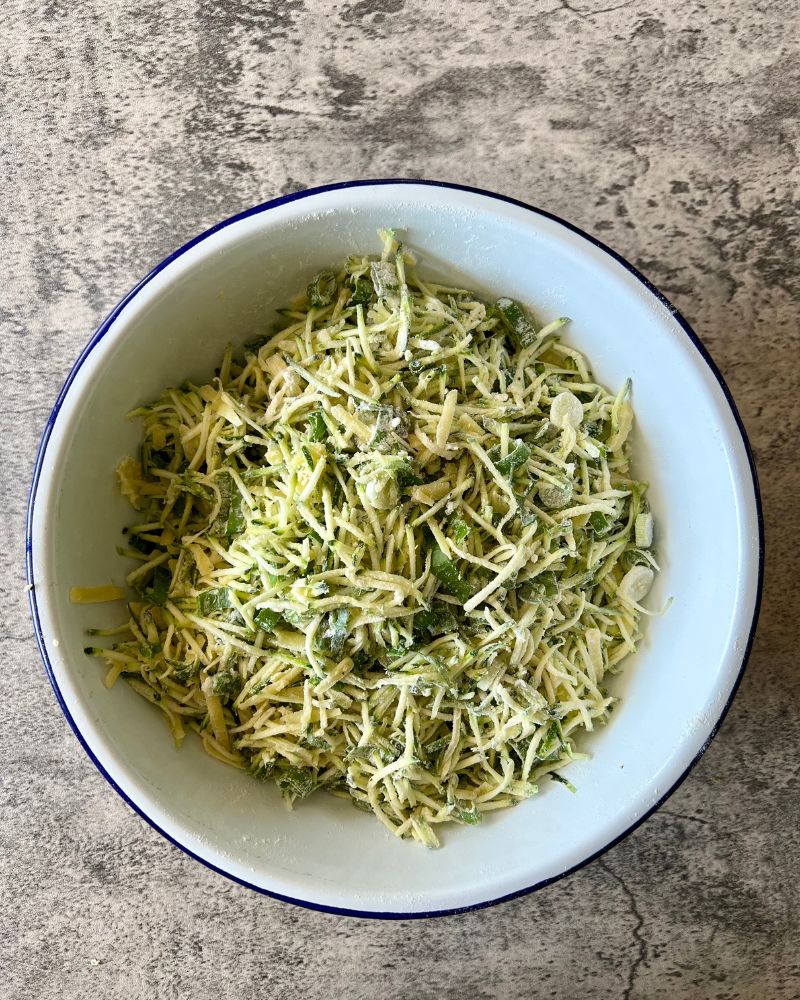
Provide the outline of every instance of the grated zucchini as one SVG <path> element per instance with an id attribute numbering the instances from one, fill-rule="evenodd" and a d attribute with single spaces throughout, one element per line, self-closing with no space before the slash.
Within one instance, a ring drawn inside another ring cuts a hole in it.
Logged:
<path id="1" fill-rule="evenodd" d="M 164 713 L 177 742 L 192 728 L 214 757 L 278 785 L 289 804 L 323 788 L 374 814 L 392 833 L 437 846 L 436 826 L 447 821 L 475 825 L 485 812 L 516 804 L 536 792 L 537 780 L 576 759 L 576 736 L 606 721 L 615 701 L 601 683 L 637 645 L 642 600 L 656 570 L 646 486 L 631 479 L 627 441 L 632 422 L 629 382 L 615 396 L 592 380 L 584 357 L 559 342 L 562 317 L 540 330 L 523 305 L 504 297 L 491 304 L 468 290 L 437 285 L 418 276 L 413 257 L 387 229 L 381 255 L 352 255 L 340 271 L 322 271 L 282 315 L 280 330 L 248 345 L 242 359 L 227 349 L 216 378 L 204 385 L 186 383 L 134 412 L 143 424 L 142 454 L 119 465 L 120 488 L 139 514 L 124 550 L 139 559 L 127 582 L 135 592 L 126 629 L 110 648 L 88 647 L 109 663 L 109 684 L 120 675 Z M 93 599 L 111 599 L 111 588 L 99 588 Z"/>

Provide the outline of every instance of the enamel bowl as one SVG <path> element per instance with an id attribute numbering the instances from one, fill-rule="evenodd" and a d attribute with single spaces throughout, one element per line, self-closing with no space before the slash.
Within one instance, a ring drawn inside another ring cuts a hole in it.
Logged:
<path id="1" fill-rule="evenodd" d="M 220 873 L 271 896 L 334 912 L 377 917 L 430 915 L 481 906 L 536 889 L 585 864 L 640 824 L 683 779 L 718 727 L 736 690 L 752 638 L 760 594 L 762 538 L 757 482 L 744 431 L 724 381 L 688 324 L 634 268 L 598 241 L 547 213 L 499 195 L 439 183 L 391 181 L 339 184 L 278 199 L 228 219 L 187 244 L 156 267 L 111 313 L 79 357 L 62 390 L 44 432 L 32 485 L 28 524 L 28 570 L 33 621 L 47 672 L 67 720 L 97 767 L 130 805 L 175 845 Z M 479 827 L 443 827 L 444 846 L 436 852 L 392 837 L 375 819 L 330 796 L 317 793 L 288 812 L 275 790 L 211 759 L 191 736 L 176 752 L 161 715 L 122 682 L 106 691 L 99 662 L 83 654 L 87 627 L 119 623 L 123 613 L 118 605 L 71 606 L 69 586 L 122 583 L 128 567 L 114 550 L 133 514 L 116 489 L 113 471 L 122 456 L 136 451 L 139 430 L 124 414 L 171 383 L 210 378 L 228 340 L 238 345 L 264 330 L 280 306 L 318 272 L 357 250 L 374 252 L 380 226 L 395 226 L 419 255 L 422 272 L 529 303 L 543 323 L 564 314 L 573 318 L 566 339 L 587 354 L 600 381 L 615 389 L 630 375 L 636 416 L 635 473 L 650 482 L 661 573 L 647 603 L 654 609 L 673 599 L 665 615 L 646 621 L 646 638 L 612 688 L 622 699 L 609 724 L 582 741 L 592 758 L 567 769 L 577 795 L 551 781 L 542 784 L 538 795 L 513 809 L 490 814 Z"/>

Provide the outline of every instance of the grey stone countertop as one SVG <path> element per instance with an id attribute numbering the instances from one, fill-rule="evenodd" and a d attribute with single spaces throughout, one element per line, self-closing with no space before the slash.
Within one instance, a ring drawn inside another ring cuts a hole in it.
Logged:
<path id="1" fill-rule="evenodd" d="M 2 493 L 0 827 L 0 995 L 7 1000 L 66 998 L 414 998 L 787 998 L 800 997 L 800 838 L 797 583 L 800 564 L 797 183 L 798 58 L 790 0 L 519 0 L 307 0 L 139 0 L 6 0 L 1 37 L 2 276 L 0 280 Z M 536 894 L 486 910 L 429 921 L 376 922 L 314 913 L 260 896 L 207 870 L 168 844 L 114 794 L 82 750 L 57 706 L 35 647 L 24 588 L 24 512 L 37 443 L 58 388 L 94 327 L 121 296 L 163 256 L 215 221 L 278 194 L 343 178 L 427 176 L 485 187 L 532 202 L 596 234 L 641 268 L 694 324 L 727 379 L 751 436 L 760 469 L 769 547 L 761 626 L 740 691 L 717 739 L 676 794 L 637 831 L 586 868 Z"/>

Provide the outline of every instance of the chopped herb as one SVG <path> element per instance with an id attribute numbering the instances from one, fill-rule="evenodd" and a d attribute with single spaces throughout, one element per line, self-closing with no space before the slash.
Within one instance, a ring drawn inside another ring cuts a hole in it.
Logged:
<path id="1" fill-rule="evenodd" d="M 433 546 L 431 556 L 431 572 L 441 583 L 445 591 L 463 601 L 468 601 L 474 591 L 463 578 L 454 564 L 441 550 L 438 546 Z"/>
<path id="2" fill-rule="evenodd" d="M 234 607 L 230 588 L 224 587 L 206 591 L 200 594 L 197 599 L 197 613 L 205 618 L 213 612 L 222 610 Z"/>
<path id="3" fill-rule="evenodd" d="M 164 565 L 155 567 L 146 585 L 138 587 L 137 590 L 144 599 L 158 606 L 163 607 L 166 603 L 172 579 L 172 574 Z"/>
<path id="4" fill-rule="evenodd" d="M 324 440 L 328 435 L 328 428 L 322 411 L 317 410 L 310 413 L 308 417 L 309 435 L 311 441 L 316 442 Z"/>
<path id="5" fill-rule="evenodd" d="M 600 537 L 608 533 L 613 523 L 609 517 L 601 512 L 595 511 L 589 515 L 587 523 L 595 537 Z"/>
<path id="6" fill-rule="evenodd" d="M 414 470 L 409 461 L 402 461 L 394 468 L 394 474 L 397 485 L 400 489 L 406 489 L 423 483 L 422 479 Z"/>
<path id="7" fill-rule="evenodd" d="M 543 571 L 533 578 L 522 583 L 517 590 L 517 596 L 522 600 L 529 603 L 540 601 L 544 598 L 549 598 L 558 594 L 559 589 L 557 577 L 553 571 Z"/>
<path id="8" fill-rule="evenodd" d="M 434 602 L 430 609 L 419 612 L 415 615 L 414 624 L 415 629 L 427 632 L 433 637 L 455 631 L 458 623 L 452 606 L 441 602 Z"/>
<path id="9" fill-rule="evenodd" d="M 254 622 L 258 629 L 268 633 L 274 631 L 275 627 L 281 619 L 280 613 L 267 608 L 262 608 L 253 617 Z"/>
<path id="10" fill-rule="evenodd" d="M 314 733 L 309 729 L 302 738 L 302 742 L 309 747 L 316 749 L 328 750 L 332 750 L 332 744 L 323 736 Z"/>
<path id="11" fill-rule="evenodd" d="M 246 523 L 242 507 L 242 497 L 238 490 L 231 497 L 226 525 L 226 537 L 229 541 L 243 532 L 245 527 Z"/>
<path id="12" fill-rule="evenodd" d="M 462 545 L 469 535 L 471 530 L 469 525 L 463 520 L 459 518 L 454 518 L 449 525 L 453 538 L 457 545 Z"/>
<path id="13" fill-rule="evenodd" d="M 352 655 L 353 665 L 352 672 L 360 674 L 368 670 L 372 665 L 374 661 L 374 657 L 363 648 Z"/>
<path id="14" fill-rule="evenodd" d="M 499 472 L 510 479 L 513 479 L 515 473 L 518 468 L 524 467 L 531 453 L 530 448 L 522 440 L 517 440 L 514 449 L 504 458 L 496 460 L 495 465 Z M 490 457 L 493 457 L 490 452 Z"/>
<path id="15" fill-rule="evenodd" d="M 281 770 L 277 779 L 278 786 L 288 796 L 299 799 L 307 797 L 313 790 L 315 786 L 314 777 L 310 772 L 294 766 L 290 766 Z"/>
<path id="16" fill-rule="evenodd" d="M 341 657 L 347 635 L 350 612 L 347 608 L 337 608 L 326 615 L 325 622 L 320 635 L 321 643 L 333 658 L 337 659 Z"/>
<path id="17" fill-rule="evenodd" d="M 244 529 L 244 519 L 242 513 L 242 497 L 233 479 L 227 471 L 218 475 L 216 481 L 220 496 L 220 503 L 217 516 L 212 527 L 214 533 L 229 540 Z"/>
<path id="18" fill-rule="evenodd" d="M 536 756 L 541 760 L 547 760 L 560 753 L 564 748 L 564 743 L 561 726 L 559 720 L 554 720 L 549 723 L 544 736 L 539 744 Z"/>
<path id="19" fill-rule="evenodd" d="M 172 669 L 172 675 L 179 683 L 186 684 L 199 674 L 202 666 L 201 661 L 191 661 L 187 663 L 170 660 L 168 662 Z"/>
<path id="20" fill-rule="evenodd" d="M 282 616 L 285 621 L 296 628 L 302 630 L 313 620 L 315 616 L 313 611 L 307 610 L 302 610 L 295 608 L 282 611 Z"/>
<path id="21" fill-rule="evenodd" d="M 374 288 L 373 283 L 368 277 L 360 276 L 354 280 L 352 294 L 347 303 L 348 307 L 359 305 L 368 305 L 374 297 Z"/>
<path id="22" fill-rule="evenodd" d="M 469 825 L 476 825 L 481 822 L 482 816 L 474 804 L 470 807 L 463 806 L 459 803 L 454 801 L 450 806 L 451 815 L 460 822 Z"/>
<path id="23" fill-rule="evenodd" d="M 137 551 L 150 556 L 158 552 L 166 551 L 164 546 L 142 538 L 138 535 L 132 533 L 128 535 L 128 543 L 129 547 Z"/>
<path id="24" fill-rule="evenodd" d="M 275 761 L 271 760 L 264 762 L 259 760 L 251 763 L 247 770 L 251 776 L 259 780 L 264 781 L 273 776 L 275 769 Z"/>
<path id="25" fill-rule="evenodd" d="M 422 754 L 427 761 L 432 761 L 444 750 L 448 747 L 451 741 L 451 736 L 446 736 L 433 741 L 425 745 Z"/>
<path id="26" fill-rule="evenodd" d="M 270 338 L 266 336 L 259 336 L 246 341 L 243 346 L 246 353 L 255 354 L 264 346 L 268 343 Z"/>
<path id="27" fill-rule="evenodd" d="M 534 581 L 542 587 L 545 596 L 554 596 L 558 591 L 558 580 L 554 571 L 544 571 L 538 574 Z"/>
<path id="28" fill-rule="evenodd" d="M 634 548 L 630 548 L 623 551 L 620 557 L 619 561 L 624 570 L 628 570 L 639 565 L 647 566 L 651 565 L 651 559 L 648 554 L 640 549 Z"/>
<path id="29" fill-rule="evenodd" d="M 233 670 L 225 670 L 214 675 L 212 683 L 212 690 L 215 695 L 226 698 L 235 698 L 239 693 L 242 687 L 242 679 L 238 672 Z"/>

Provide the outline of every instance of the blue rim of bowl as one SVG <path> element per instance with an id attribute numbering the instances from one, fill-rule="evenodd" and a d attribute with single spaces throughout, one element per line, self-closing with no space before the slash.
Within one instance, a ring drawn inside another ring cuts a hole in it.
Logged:
<path id="1" fill-rule="evenodd" d="M 220 222 L 193 238 L 154 267 L 113 309 L 97 329 L 68 374 L 46 423 L 39 446 L 27 506 L 25 546 L 29 602 L 37 644 L 58 703 L 75 735 L 98 770 L 125 802 L 170 843 L 211 870 L 258 893 L 315 911 L 361 918 L 407 920 L 453 915 L 485 908 L 532 893 L 581 869 L 604 854 L 641 826 L 681 785 L 713 740 L 726 716 L 740 685 L 753 643 L 761 605 L 764 567 L 764 533 L 762 503 L 756 467 L 746 430 L 726 382 L 701 340 L 678 310 L 640 271 L 619 254 L 599 240 L 556 215 L 514 198 L 471 186 L 427 179 L 399 178 L 336 182 L 288 194 L 257 205 Z M 159 273 L 194 246 L 234 223 L 292 202 L 328 192 L 351 188 L 392 186 L 403 185 L 442 188 L 476 194 L 524 209 L 558 224 L 604 252 L 634 276 L 674 317 L 718 382 L 738 428 L 751 472 L 758 532 L 758 576 L 753 615 L 739 670 L 729 696 L 708 736 L 692 760 L 666 793 L 625 830 L 587 858 L 555 875 L 499 897 L 464 906 L 419 912 L 373 912 L 326 905 L 285 895 L 253 884 L 217 866 L 190 850 L 163 829 L 118 786 L 89 747 L 64 701 L 45 647 L 36 598 L 32 549 L 32 518 L 38 484 L 49 439 L 63 403 L 78 372 L 91 352 L 108 331 L 127 304 Z"/>

